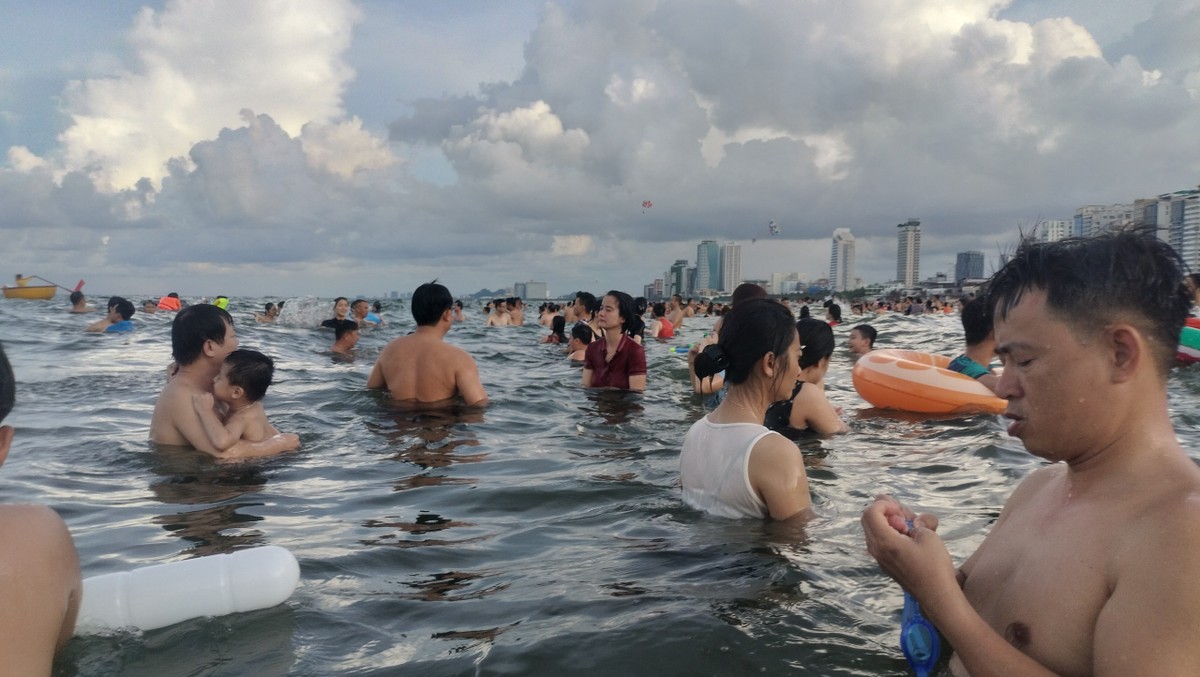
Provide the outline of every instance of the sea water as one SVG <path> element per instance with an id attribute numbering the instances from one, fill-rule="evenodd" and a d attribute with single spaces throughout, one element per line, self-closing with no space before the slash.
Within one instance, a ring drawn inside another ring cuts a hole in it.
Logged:
<path id="1" fill-rule="evenodd" d="M 170 359 L 170 314 L 135 315 L 132 335 L 95 335 L 81 330 L 98 315 L 69 315 L 63 302 L 0 301 L 0 336 L 16 372 L 18 404 L 6 422 L 18 428 L 9 460 L 0 471 L 0 501 L 38 501 L 58 509 L 72 531 L 85 577 L 267 544 L 286 547 L 301 561 L 301 585 L 286 604 L 267 610 L 192 621 L 152 632 L 74 639 L 59 656 L 54 672 L 64 675 L 749 675 L 893 675 L 907 672 L 897 641 L 903 595 L 866 554 L 858 516 L 876 493 L 888 492 L 941 518 L 940 532 L 956 559 L 977 547 L 1015 484 L 1043 463 L 1029 456 L 995 416 L 933 417 L 871 410 L 853 391 L 845 337 L 857 319 L 867 319 L 881 331 L 878 346 L 954 353 L 962 337 L 957 316 L 854 318 L 834 330 L 839 344 L 827 380 L 828 395 L 850 421 L 850 434 L 802 441 L 818 517 L 803 529 L 763 521 L 713 519 L 682 504 L 678 482 L 678 453 L 683 434 L 704 410 L 688 386 L 685 357 L 670 348 L 699 340 L 714 319 L 688 318 L 673 343 L 647 345 L 648 387 L 643 395 L 582 390 L 579 367 L 566 362 L 559 347 L 537 343 L 549 330 L 536 326 L 485 328 L 478 309 L 446 338 L 474 355 L 492 403 L 482 412 L 405 413 L 363 385 L 385 342 L 414 328 L 406 307 L 385 305 L 386 326 L 364 332 L 352 360 L 328 353 L 333 333 L 313 327 L 331 308 L 330 300 L 294 299 L 276 325 L 257 324 L 252 317 L 266 299 L 234 299 L 230 305 L 241 344 L 276 358 L 276 380 L 264 401 L 269 418 L 279 430 L 300 434 L 301 450 L 264 460 L 223 465 L 198 452 L 150 447 L 148 423 Z M 1200 450 L 1200 370 L 1181 368 L 1170 376 L 1172 418 L 1186 447 Z"/>

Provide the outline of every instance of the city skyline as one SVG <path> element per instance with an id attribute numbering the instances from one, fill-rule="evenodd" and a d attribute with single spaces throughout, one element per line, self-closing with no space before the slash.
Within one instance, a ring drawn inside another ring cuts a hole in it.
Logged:
<path id="1" fill-rule="evenodd" d="M 868 282 L 891 277 L 897 221 L 920 214 L 925 269 L 950 273 L 957 252 L 1001 250 L 1043 218 L 1069 219 L 1078 205 L 1128 203 L 1194 187 L 1200 176 L 1200 67 L 1190 46 L 1200 31 L 1200 5 L 1194 0 L 1136 0 L 1115 4 L 1025 0 L 946 4 L 943 0 L 851 0 L 840 3 L 745 3 L 723 0 L 697 7 L 677 0 L 513 0 L 509 2 L 401 3 L 337 0 L 316 3 L 132 0 L 62 5 L 6 2 L 0 58 L 0 191 L 9 270 L 129 293 L 339 295 L 349 288 L 410 289 L 435 277 L 464 292 L 528 277 L 562 288 L 612 288 L 627 280 L 655 280 L 674 259 L 692 258 L 699 239 L 740 243 L 742 278 L 766 279 L 775 271 L 827 271 L 831 227 L 854 230 L 856 276 Z"/>

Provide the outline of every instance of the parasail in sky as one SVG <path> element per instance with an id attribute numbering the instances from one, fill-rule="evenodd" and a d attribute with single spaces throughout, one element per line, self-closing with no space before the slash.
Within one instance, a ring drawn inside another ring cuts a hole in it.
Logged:
<path id="1" fill-rule="evenodd" d="M 644 202 L 643 200 L 642 206 L 644 209 L 653 207 L 653 203 L 649 200 L 645 200 Z"/>
<path id="2" fill-rule="evenodd" d="M 768 225 L 768 229 L 771 236 L 778 236 L 780 233 L 780 229 L 777 223 L 773 220 L 771 220 Z"/>

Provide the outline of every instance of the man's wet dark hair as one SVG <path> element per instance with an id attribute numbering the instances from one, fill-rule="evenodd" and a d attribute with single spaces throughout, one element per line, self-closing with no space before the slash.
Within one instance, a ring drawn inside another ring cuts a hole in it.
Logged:
<path id="1" fill-rule="evenodd" d="M 365 305 L 369 303 L 366 299 L 358 298 L 351 302 L 350 306 L 352 310 L 357 307 L 360 303 Z"/>
<path id="2" fill-rule="evenodd" d="M 589 292 L 581 291 L 577 293 L 576 298 L 582 302 L 585 310 L 590 314 L 594 314 L 598 309 L 600 304 L 598 299 L 592 294 Z"/>
<path id="3" fill-rule="evenodd" d="M 343 335 L 351 331 L 359 331 L 359 326 L 356 321 L 350 320 L 341 320 L 339 321 L 335 321 L 335 340 L 340 340 Z"/>
<path id="4" fill-rule="evenodd" d="M 72 304 L 77 304 L 84 299 L 84 295 L 81 291 L 75 290 L 70 293 L 69 299 Z"/>
<path id="5" fill-rule="evenodd" d="M 655 302 L 652 307 L 652 311 L 653 317 L 657 318 L 661 318 L 665 317 L 666 309 L 665 303 L 659 302 Z"/>
<path id="6" fill-rule="evenodd" d="M 1183 282 L 1184 264 L 1176 251 L 1155 237 L 1152 230 L 1127 229 L 1088 238 L 1072 238 L 1046 243 L 1024 242 L 1005 266 L 992 277 L 988 284 L 988 304 L 994 318 L 1003 320 L 1018 304 L 1027 291 L 1042 290 L 1046 295 L 1047 306 L 1082 338 L 1089 337 L 1116 322 L 1127 322 L 1136 326 L 1147 339 L 1160 374 L 1165 378 L 1172 366 L 1180 334 L 1189 312 L 1192 298 Z"/>
<path id="7" fill-rule="evenodd" d="M 204 344 L 208 339 L 223 345 L 227 326 L 233 326 L 233 320 L 227 311 L 211 304 L 199 304 L 184 308 L 175 317 L 172 324 L 172 354 L 178 366 L 186 366 L 193 363 L 201 356 Z"/>
<path id="8" fill-rule="evenodd" d="M 748 379 L 756 363 L 769 352 L 779 359 L 786 354 L 796 336 L 793 316 L 782 304 L 766 299 L 750 299 L 736 305 L 725 315 L 717 344 L 708 346 L 694 360 L 694 371 L 699 378 L 706 378 L 725 370 L 724 380 L 732 384 L 740 384 Z"/>
<path id="9" fill-rule="evenodd" d="M 226 358 L 224 364 L 228 366 L 226 375 L 230 385 L 241 387 L 249 401 L 256 402 L 262 399 L 272 381 L 274 370 L 274 364 L 271 358 L 257 351 L 244 349 L 232 351 Z"/>
<path id="10" fill-rule="evenodd" d="M 850 332 L 857 331 L 861 334 L 863 338 L 867 340 L 870 347 L 873 348 L 878 334 L 877 330 L 872 326 L 868 324 L 861 324 L 852 328 Z"/>
<path id="11" fill-rule="evenodd" d="M 124 298 L 116 297 L 117 301 L 114 305 L 123 320 L 130 320 L 135 313 L 135 307 L 132 302 Z"/>
<path id="12" fill-rule="evenodd" d="M 961 313 L 961 320 L 964 331 L 965 341 L 968 346 L 975 346 L 986 340 L 993 328 L 993 324 L 990 307 L 985 298 L 975 298 L 964 303 Z"/>
<path id="13" fill-rule="evenodd" d="M 429 326 L 437 324 L 444 312 L 451 309 L 453 304 L 453 297 L 447 288 L 435 280 L 421 285 L 414 291 L 410 304 L 413 316 L 418 326 Z"/>
<path id="14" fill-rule="evenodd" d="M 831 317 L 832 321 L 840 323 L 842 319 L 841 311 L 841 307 L 838 303 L 829 302 L 826 307 L 828 313 Z"/>
<path id="15" fill-rule="evenodd" d="M 10 363 L 6 355 L 2 345 L 0 345 L 0 423 L 4 420 L 11 411 L 15 403 L 15 377 Z"/>
<path id="16" fill-rule="evenodd" d="M 571 338 L 577 339 L 586 345 L 591 343 L 594 337 L 594 332 L 585 322 L 579 322 L 572 327 Z"/>
<path id="17" fill-rule="evenodd" d="M 799 364 L 801 369 L 816 365 L 821 359 L 830 357 L 834 351 L 835 343 L 832 328 L 825 322 L 815 318 L 801 318 L 796 324 L 802 349 Z"/>

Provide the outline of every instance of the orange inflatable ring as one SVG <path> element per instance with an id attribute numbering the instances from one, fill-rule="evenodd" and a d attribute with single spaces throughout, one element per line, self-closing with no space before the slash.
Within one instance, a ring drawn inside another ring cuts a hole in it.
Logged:
<path id="1" fill-rule="evenodd" d="M 860 396 L 875 407 L 922 413 L 946 414 L 951 413 L 982 412 L 993 414 L 1004 413 L 1006 401 L 995 396 L 987 387 L 970 377 L 947 369 L 950 359 L 944 356 L 912 351 L 885 349 L 870 352 L 859 359 L 852 371 L 853 384 Z"/>

